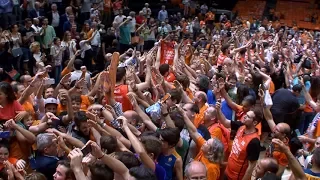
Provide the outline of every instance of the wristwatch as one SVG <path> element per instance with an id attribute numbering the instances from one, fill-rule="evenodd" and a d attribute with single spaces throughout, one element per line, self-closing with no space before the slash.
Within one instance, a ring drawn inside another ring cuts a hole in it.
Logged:
<path id="1" fill-rule="evenodd" d="M 102 106 L 100 110 L 101 112 L 107 109 L 103 106 Z"/>
<path id="2" fill-rule="evenodd" d="M 163 117 L 165 117 L 169 115 L 168 111 L 167 113 L 162 114 Z"/>

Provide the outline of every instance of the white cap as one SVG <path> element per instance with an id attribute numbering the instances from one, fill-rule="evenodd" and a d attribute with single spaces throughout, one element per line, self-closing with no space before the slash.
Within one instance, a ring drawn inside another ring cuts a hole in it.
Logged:
<path id="1" fill-rule="evenodd" d="M 57 99 L 53 98 L 46 98 L 48 99 L 44 99 L 44 103 L 45 105 L 50 104 L 54 104 L 58 105 L 58 103 Z"/>

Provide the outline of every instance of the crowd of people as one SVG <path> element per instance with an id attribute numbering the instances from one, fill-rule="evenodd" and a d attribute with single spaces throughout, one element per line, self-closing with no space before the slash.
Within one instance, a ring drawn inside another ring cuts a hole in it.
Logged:
<path id="1" fill-rule="evenodd" d="M 280 179 L 287 167 L 292 173 L 289 179 L 320 179 L 320 173 L 320 71 L 320 33 L 295 27 L 284 27 L 267 19 L 248 21 L 237 17 L 231 18 L 224 14 L 218 16 L 204 4 L 200 5 L 199 15 L 190 16 L 189 1 L 182 1 L 186 5 L 182 13 L 168 14 L 164 0 L 160 11 L 156 15 L 147 2 L 140 12 L 131 11 L 124 1 L 118 0 L 48 1 L 36 0 L 20 1 L 2 0 L 1 5 L 0 80 L 0 178 L 4 180 L 114 180 L 180 180 L 185 179 L 218 180 Z"/>

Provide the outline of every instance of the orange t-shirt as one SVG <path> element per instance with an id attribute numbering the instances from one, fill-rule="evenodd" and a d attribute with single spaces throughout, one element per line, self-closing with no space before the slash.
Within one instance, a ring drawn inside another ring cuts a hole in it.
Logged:
<path id="1" fill-rule="evenodd" d="M 272 94 L 275 92 L 275 86 L 273 82 L 274 81 L 271 81 L 269 87 L 269 93 Z"/>
<path id="2" fill-rule="evenodd" d="M 13 165 L 15 165 L 18 160 L 18 159 L 10 157 L 9 156 L 8 161 Z M 0 169 L 1 171 L 4 167 L 4 164 L 0 164 Z"/>
<path id="3" fill-rule="evenodd" d="M 259 138 L 259 137 L 258 133 L 245 134 L 244 132 L 245 130 L 245 126 L 243 126 L 238 129 L 235 139 L 234 138 L 232 149 L 230 154 L 225 172 L 229 179 L 242 179 L 248 167 L 247 152 L 247 147 L 251 140 L 255 138 Z"/>
<path id="4" fill-rule="evenodd" d="M 208 104 L 205 104 L 204 106 L 200 108 L 199 114 L 196 114 L 194 121 L 194 124 L 197 129 L 199 125 L 202 124 L 203 124 L 204 120 L 203 121 L 205 111 L 207 110 L 208 106 Z"/>
<path id="5" fill-rule="evenodd" d="M 88 96 L 84 95 L 79 96 L 81 97 L 81 101 L 80 110 L 82 111 L 86 111 L 91 104 Z M 63 112 L 67 111 L 67 106 L 64 106 L 60 104 L 58 104 L 57 111 L 58 116 L 61 112 Z"/>
<path id="6" fill-rule="evenodd" d="M 36 119 L 36 113 L 35 113 L 33 105 L 28 101 L 25 101 L 22 105 L 22 106 L 24 109 L 26 111 L 30 113 L 31 113 L 32 118 L 35 119 Z"/>
<path id="7" fill-rule="evenodd" d="M 194 160 L 196 161 L 200 161 L 201 162 L 206 166 L 207 170 L 207 176 L 208 180 L 214 180 L 219 179 L 220 175 L 220 166 L 219 164 L 210 162 L 204 155 L 203 150 L 202 152 L 201 148 L 206 142 L 204 138 L 200 136 L 196 141 L 197 147 L 199 149 L 200 149 L 199 153 L 197 155 Z"/>
<path id="8" fill-rule="evenodd" d="M 129 93 L 129 89 L 128 85 L 123 85 L 123 84 L 121 85 L 117 85 L 114 90 L 114 97 L 115 101 L 116 101 L 122 104 L 122 108 L 123 112 L 127 111 L 128 110 L 133 110 L 132 104 L 131 103 L 128 97 L 127 96 L 128 91 Z"/>
<path id="9" fill-rule="evenodd" d="M 211 136 L 211 138 L 216 138 L 220 140 L 221 142 L 222 140 L 222 135 L 223 137 L 221 129 L 213 124 L 209 127 L 208 126 L 208 130 Z"/>
<path id="10" fill-rule="evenodd" d="M 277 145 L 274 145 L 274 148 L 272 152 L 272 156 L 269 152 L 271 151 L 267 150 L 266 153 L 266 157 L 271 157 L 277 160 L 278 164 L 282 166 L 287 166 L 288 164 L 288 160 L 286 155 L 280 151 L 279 150 Z M 287 139 L 286 146 L 290 146 L 288 145 L 289 139 Z"/>
<path id="11" fill-rule="evenodd" d="M 171 71 L 165 78 L 166 81 L 169 82 L 174 82 L 172 81 L 176 80 L 176 77 L 175 76 Z"/>

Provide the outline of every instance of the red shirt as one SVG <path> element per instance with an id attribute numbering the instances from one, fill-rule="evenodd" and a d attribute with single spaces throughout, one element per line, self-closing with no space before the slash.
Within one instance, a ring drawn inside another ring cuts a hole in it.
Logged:
<path id="1" fill-rule="evenodd" d="M 7 120 L 14 119 L 17 114 L 18 114 L 17 111 L 24 111 L 24 110 L 22 106 L 18 101 L 14 101 L 13 103 L 8 104 L 5 106 L 1 108 L 0 109 L 0 121 L 5 120 Z"/>
<path id="2" fill-rule="evenodd" d="M 114 96 L 115 94 L 114 98 L 116 101 L 121 103 L 122 104 L 122 108 L 123 112 L 127 111 L 128 110 L 133 110 L 132 104 L 131 103 L 128 97 L 127 96 L 128 91 L 129 93 L 129 89 L 128 85 L 119 85 L 115 87 L 114 92 Z"/>
<path id="3" fill-rule="evenodd" d="M 142 24 L 145 22 L 145 18 L 142 16 L 136 16 L 136 23 L 141 25 Z"/>

